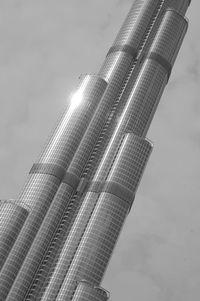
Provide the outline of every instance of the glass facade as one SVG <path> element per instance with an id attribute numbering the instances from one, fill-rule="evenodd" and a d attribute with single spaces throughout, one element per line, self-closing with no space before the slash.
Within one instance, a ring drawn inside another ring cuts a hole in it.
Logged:
<path id="1" fill-rule="evenodd" d="M 55 134 L 47 147 L 47 149 L 36 166 L 36 168 L 32 168 L 30 176 L 36 180 L 33 182 L 30 180 L 22 195 L 26 205 L 29 199 L 31 205 L 33 201 L 32 210 L 20 234 L 21 238 L 13 249 L 13 256 L 18 257 L 23 248 L 24 257 L 20 256 L 18 264 L 15 268 L 16 273 L 12 268 L 12 278 L 9 276 L 9 286 L 12 282 L 13 276 L 17 276 L 20 265 L 21 269 L 13 287 L 12 294 L 18 296 L 18 293 L 21 297 L 25 295 L 40 262 L 62 215 L 64 209 L 67 205 L 67 202 L 54 202 L 45 220 L 44 219 L 46 213 L 49 208 L 59 186 L 61 181 L 65 175 L 64 163 L 70 155 L 77 144 L 80 143 L 80 139 L 94 111 L 106 88 L 106 82 L 99 77 L 88 75 L 83 80 L 81 86 L 77 89 L 78 97 L 81 97 L 81 103 L 72 105 L 62 119 L 55 132 Z M 44 222 L 35 240 L 29 253 L 27 253 L 42 222 Z M 9 269 L 6 266 L 6 272 L 1 274 L 7 280 Z M 72 188 L 69 185 L 67 193 L 71 193 Z M 23 259 L 26 259 L 22 267 Z M 51 151 L 55 148 L 56 147 L 57 151 Z M 20 201 L 23 203 L 21 196 Z M 41 182 L 44 182 L 43 187 Z M 76 95 L 74 101 L 76 101 Z"/>
<path id="2" fill-rule="evenodd" d="M 109 176 L 105 185 L 100 192 L 96 192 L 97 200 L 96 205 L 92 213 L 89 221 L 75 253 L 72 261 L 69 267 L 65 278 L 58 294 L 57 300 L 61 300 L 65 294 L 69 300 L 76 284 L 76 281 L 79 277 L 85 279 L 97 286 L 101 280 L 112 252 L 115 245 L 122 226 L 128 213 L 135 194 L 135 188 L 140 179 L 147 161 L 151 152 L 151 143 L 132 134 L 127 134 L 124 139 L 114 165 L 109 174 Z M 121 198 L 120 190 L 125 191 L 130 191 L 132 194 L 132 200 L 130 197 L 127 199 Z M 111 185 L 115 183 L 115 188 L 112 192 Z M 92 196 L 89 191 L 88 196 L 92 201 Z M 123 179 L 129 179 L 129 182 L 123 182 Z M 130 152 L 132 155 L 132 160 L 130 163 Z M 51 299 L 51 295 L 47 296 Z M 58 267 L 57 272 L 59 269 L 59 262 Z M 49 294 L 50 290 L 46 293 Z M 61 264 L 63 267 L 63 262 Z"/>
<path id="3" fill-rule="evenodd" d="M 134 200 L 136 192 L 152 149 L 152 143 L 145 138 L 161 96 L 170 76 L 171 71 L 187 29 L 187 22 L 184 15 L 190 2 L 189 0 L 135 0 L 97 75 L 87 75 L 82 78 L 79 86 L 71 98 L 70 106 L 61 119 L 37 163 L 33 164 L 27 181 L 17 201 L 0 201 L 0 301 L 50 301 L 87 301 L 108 301 L 108 293 L 99 287 L 123 225 Z"/>
<path id="4" fill-rule="evenodd" d="M 105 78 L 108 82 L 108 86 L 89 126 L 67 170 L 67 173 L 74 176 L 80 180 L 82 174 L 96 143 L 106 121 L 115 99 L 118 95 L 125 77 L 126 77 L 132 62 L 134 61 L 134 57 L 129 53 L 122 51 L 111 51 L 107 56 L 104 63 L 99 72 L 100 77 Z M 146 31 L 151 22 L 152 15 L 154 15 L 160 4 L 160 1 L 147 1 L 145 5 L 141 5 L 140 1 L 136 1 L 132 7 L 130 12 L 134 20 L 130 26 L 126 21 L 121 30 L 122 34 L 116 40 L 118 39 L 118 44 L 123 45 L 129 40 L 130 43 L 134 44 L 137 50 L 141 47 L 141 43 L 143 43 L 145 31 Z M 65 204 L 69 202 L 70 209 L 69 211 L 67 206 L 64 218 L 66 221 L 63 225 L 65 231 L 60 231 L 53 248 L 54 250 L 51 249 L 52 255 L 48 254 L 48 260 L 45 259 L 45 266 L 41 270 L 38 277 L 45 279 L 51 264 L 46 264 L 46 261 L 56 262 L 57 255 L 61 250 L 60 246 L 66 238 L 69 231 L 69 225 L 72 225 L 71 221 L 73 217 L 73 213 L 77 211 L 77 205 L 81 202 L 80 198 L 75 200 L 72 202 L 69 201 L 73 196 L 69 194 L 69 189 L 66 183 L 62 183 L 59 188 L 57 193 L 54 198 L 53 202 L 60 203 L 61 194 L 60 191 L 66 191 L 62 195 L 62 200 Z M 41 288 L 41 282 L 37 280 L 37 284 L 35 287 L 35 293 L 36 295 Z M 132 30 L 138 32 L 139 29 L 140 35 L 131 34 Z M 108 127 L 108 132 L 110 132 L 112 128 Z M 95 153 L 95 161 L 97 161 L 97 157 Z M 102 146 L 98 146 L 98 152 L 101 147 Z M 68 219 L 65 218 L 68 213 Z M 153 11 L 152 8 L 152 2 L 153 4 Z"/>
<path id="5" fill-rule="evenodd" d="M 2 267 L 15 241 L 27 217 L 29 213 L 28 209 L 21 206 L 17 205 L 15 201 L 9 200 L 1 200 L 0 203 L 0 271 Z"/>

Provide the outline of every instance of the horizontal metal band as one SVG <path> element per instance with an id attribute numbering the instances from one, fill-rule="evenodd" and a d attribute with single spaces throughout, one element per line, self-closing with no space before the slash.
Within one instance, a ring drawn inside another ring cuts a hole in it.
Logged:
<path id="1" fill-rule="evenodd" d="M 133 57 L 135 58 L 137 55 L 137 50 L 133 47 L 129 45 L 125 44 L 126 45 L 118 45 L 112 46 L 109 50 L 107 54 L 107 56 L 111 53 L 119 51 L 128 53 L 129 54 Z"/>
<path id="2" fill-rule="evenodd" d="M 166 70 L 168 75 L 168 80 L 171 74 L 172 68 L 172 67 L 171 63 L 164 58 L 164 57 L 157 53 L 153 52 L 151 52 L 147 57 L 147 59 L 151 59 L 156 61 Z"/>
<path id="3" fill-rule="evenodd" d="M 102 192 L 106 192 L 112 194 L 129 203 L 133 203 L 132 202 L 134 198 L 134 193 L 125 187 L 119 184 L 119 183 L 108 181 L 110 182 L 106 182 L 103 188 Z"/>
<path id="4" fill-rule="evenodd" d="M 15 209 L 19 211 L 23 211 L 29 213 L 29 209 L 30 209 L 29 207 L 22 204 L 18 204 L 15 200 L 11 200 L 7 199 L 9 200 L 0 200 L 0 215 L 3 208 L 7 208 L 10 209 L 8 208 L 15 210 Z"/>
<path id="5" fill-rule="evenodd" d="M 123 186 L 118 183 L 110 181 L 108 182 L 100 182 L 96 181 L 98 182 L 92 182 L 90 188 L 89 186 L 88 192 L 94 192 L 99 193 L 104 192 L 112 194 L 127 202 L 131 205 L 134 199 L 134 193 L 130 190 Z"/>
<path id="6" fill-rule="evenodd" d="M 55 164 L 47 163 L 34 163 L 29 173 L 32 174 L 46 174 L 54 176 L 60 180 L 62 181 L 62 180 L 65 175 L 65 169 Z"/>
<path id="7" fill-rule="evenodd" d="M 98 193 L 102 192 L 103 187 L 105 183 L 105 182 L 94 181 L 92 182 L 91 183 L 91 184 L 88 190 L 89 192 L 93 192 Z"/>
<path id="8" fill-rule="evenodd" d="M 76 190 L 79 184 L 80 180 L 80 178 L 73 174 L 68 172 L 66 172 L 64 177 L 62 181 L 63 183 L 67 184 L 73 188 L 75 190 Z"/>

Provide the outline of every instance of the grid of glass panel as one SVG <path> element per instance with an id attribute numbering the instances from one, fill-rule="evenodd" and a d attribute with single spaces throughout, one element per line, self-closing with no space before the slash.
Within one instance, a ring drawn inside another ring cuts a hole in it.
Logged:
<path id="1" fill-rule="evenodd" d="M 116 151 L 119 147 L 122 140 L 123 133 L 127 130 L 135 132 L 137 135 L 141 135 L 146 126 L 153 109 L 156 101 L 160 94 L 166 75 L 166 71 L 159 67 L 157 63 L 151 61 L 148 65 L 146 64 L 141 72 L 140 77 L 141 81 L 136 82 L 135 88 L 125 108 L 124 113 L 121 118 L 110 142 L 95 176 L 93 181 L 105 181 L 106 176 L 108 171 L 112 164 Z"/>
<path id="2" fill-rule="evenodd" d="M 146 47 L 148 50 L 149 52 L 149 47 L 151 44 L 153 39 L 159 28 L 160 24 L 167 9 L 173 9 L 175 10 L 183 16 L 184 16 L 186 11 L 188 7 L 188 0 L 181 0 L 177 1 L 171 0 L 164 0 L 160 1 L 163 2 L 158 16 L 153 27 L 153 29 L 150 34 L 150 40 L 149 37 L 146 43 Z"/>
<path id="3" fill-rule="evenodd" d="M 88 165 L 86 166 L 86 170 L 84 170 L 84 174 L 86 173 L 89 177 L 94 174 L 99 164 L 101 158 L 111 137 L 115 127 L 119 121 L 119 117 L 127 101 L 128 97 L 131 92 L 132 88 L 134 84 L 140 68 L 141 68 L 140 56 L 148 51 L 149 47 L 152 44 L 146 42 L 148 36 L 148 41 L 152 42 L 154 35 L 154 30 L 149 30 L 153 27 L 157 26 L 158 21 L 156 16 L 159 14 L 163 1 L 159 1 L 159 5 L 157 5 L 157 8 L 153 15 L 152 19 L 148 25 L 148 29 L 147 32 L 140 42 L 138 57 L 137 59 L 132 61 L 131 67 L 129 73 L 123 82 L 122 87 L 120 93 L 117 97 L 113 108 L 116 107 L 116 111 L 112 110 L 112 119 L 109 115 L 109 123 L 104 128 L 101 135 L 99 140 L 93 152 Z M 140 15 L 140 21 L 142 20 L 143 16 Z M 108 60 L 111 56 L 112 52 L 108 57 Z M 118 148 L 118 145 L 115 146 Z"/>
<path id="4" fill-rule="evenodd" d="M 20 258 L 16 264 L 12 268 L 8 260 L 0 276 L 2 288 L 6 296 L 16 276 L 28 250 L 34 238 L 48 208 L 50 204 L 60 183 L 56 178 L 49 175 L 36 174 L 30 176 L 28 181 L 24 189 L 20 198 L 20 203 L 32 206 L 32 211 L 21 234 L 18 239 L 9 257 L 11 263 L 12 261 L 12 256 L 20 256 Z M 105 89 L 106 85 L 105 81 L 96 76 L 89 78 L 88 83 L 90 83 L 89 87 L 89 91 L 85 90 L 85 96 L 86 100 L 90 100 L 89 105 L 94 107 L 93 102 L 94 104 L 95 103 L 93 98 L 100 99 Z M 87 112 L 83 112 L 84 120 L 88 122 L 88 118 L 85 116 L 88 111 L 88 107 L 85 108 Z M 22 257 L 20 253 L 22 250 L 24 251 Z M 58 152 L 53 155 L 59 156 Z M 85 83 L 84 88 L 88 86 Z M 74 118 L 77 119 L 76 113 Z M 95 91 L 92 93 L 93 89 Z M 80 118 L 80 113 L 78 117 Z M 91 101 L 91 97 L 93 101 Z M 76 127 L 76 121 L 75 124 Z M 74 130 L 73 133 L 74 136 Z"/>
<path id="5" fill-rule="evenodd" d="M 146 30 L 147 27 L 151 19 L 154 12 L 159 4 L 160 0 L 136 0 L 128 14 L 127 18 L 123 24 L 121 29 L 118 34 L 114 42 L 114 45 L 128 44 L 134 47 L 137 47 L 141 40 L 141 37 L 145 34 Z M 143 16 L 140 18 L 138 18 L 138 14 L 139 15 Z"/>
<path id="6" fill-rule="evenodd" d="M 98 74 L 103 78 L 110 84 L 111 83 L 115 83 L 115 85 L 116 85 L 122 82 L 123 78 L 123 77 L 126 73 L 129 66 L 133 58 L 133 57 L 128 54 L 124 52 L 118 51 L 120 52 L 115 52 L 111 53 L 106 57 L 104 62 Z M 120 67 L 122 74 L 122 76 L 120 76 L 119 70 L 118 72 L 119 67 Z M 117 73 L 114 71 L 118 71 Z M 112 81 L 116 81 L 116 83 L 114 82 Z"/>
<path id="7" fill-rule="evenodd" d="M 69 268 L 56 300 L 63 300 L 64 295 L 67 301 L 70 298 L 78 279 L 85 279 L 95 285 L 99 284 L 103 275 L 109 259 L 112 253 L 113 249 L 130 206 L 116 196 L 102 192 L 99 198 L 80 243 Z M 51 300 L 50 295 L 48 300 Z"/>
<path id="8" fill-rule="evenodd" d="M 65 189 L 59 190 L 59 192 L 55 195 L 55 199 L 52 203 L 39 230 L 23 263 L 15 281 L 12 287 L 8 296 L 10 298 L 13 300 L 18 300 L 18 298 L 23 299 L 26 295 L 37 271 L 40 265 L 42 259 L 47 251 L 47 249 L 59 225 L 59 223 L 62 218 L 65 211 L 69 204 L 64 197 L 69 200 L 73 190 L 69 185 L 65 185 Z"/>
<path id="9" fill-rule="evenodd" d="M 0 290 L 2 298 L 6 297 L 18 273 L 21 266 L 42 222 L 46 213 L 57 190 L 60 182 L 58 179 L 53 176 L 40 174 L 34 174 L 30 175 L 30 179 L 27 183 L 27 185 L 23 191 L 20 200 L 23 207 L 23 203 L 29 204 L 31 209 L 15 242 L 0 273 Z"/>
<path id="10" fill-rule="evenodd" d="M 86 156 L 85 149 L 86 147 L 88 152 L 89 145 L 88 141 L 92 147 L 94 146 L 94 142 L 92 139 L 92 137 L 94 137 L 96 141 L 96 139 L 98 132 L 98 126 L 102 127 L 102 117 L 106 118 L 105 117 L 105 112 L 109 111 L 108 110 L 109 105 L 104 101 L 102 106 L 100 107 L 102 108 L 98 108 L 98 119 L 96 115 L 94 119 L 93 120 L 95 121 L 93 125 L 94 126 L 90 126 L 90 131 L 88 131 L 86 137 L 89 139 L 83 139 L 83 143 L 81 143 L 81 150 L 78 150 L 77 155 L 72 162 L 71 167 L 67 170 L 70 172 L 74 172 L 75 174 L 73 167 L 73 163 L 77 165 L 78 162 L 78 167 L 76 170 L 80 175 L 80 161 L 82 165 L 84 168 L 84 163 L 83 158 L 85 161 Z M 108 90 L 107 94 L 111 100 L 114 93 L 116 93 L 114 87 L 112 87 Z M 116 78 L 119 78 L 119 69 L 118 72 L 115 77 L 114 80 L 116 80 Z"/>
<path id="11" fill-rule="evenodd" d="M 168 7 L 173 8 L 180 13 L 180 14 L 185 15 L 187 9 L 190 2 L 190 0 L 181 0 L 177 1 L 171 0 L 167 0 L 166 3 Z"/>
<path id="12" fill-rule="evenodd" d="M 15 241 L 28 215 L 28 210 L 18 205 L 13 201 L 7 200 L 4 200 L 0 201 L 0 271 L 2 267 Z"/>
<path id="13" fill-rule="evenodd" d="M 1 234 L 10 236 L 9 247 L 13 246 L 0 274 L 0 287 L 1 297 L 5 299 L 14 281 L 14 285 L 10 292 L 9 296 L 13 301 L 24 297 L 39 265 L 42 261 L 40 273 L 49 263 L 41 260 L 55 234 L 57 229 L 63 222 L 63 215 L 69 217 L 68 221 L 63 225 L 62 233 L 55 242 L 54 248 L 48 259 L 54 254 L 58 263 L 42 300 L 49 300 L 58 293 L 61 284 L 63 283 L 57 300 L 65 300 L 68 292 L 68 296 L 72 296 L 78 275 L 95 283 L 99 283 L 126 215 L 127 209 L 122 200 L 116 196 L 103 192 L 98 200 L 98 193 L 89 192 L 86 197 L 77 216 L 73 216 L 78 206 L 78 198 L 71 202 L 72 188 L 55 177 L 47 174 L 31 174 L 19 198 L 19 202 L 22 206 L 17 208 L 5 206 L 4 210 L 10 214 L 5 214 L 0 224 L 3 228 L 13 215 L 13 219 Z M 66 113 L 57 128 L 55 133 L 41 157 L 40 162 L 57 164 L 62 167 L 69 166 L 68 171 L 80 178 L 86 164 L 123 83 L 124 79 L 129 71 L 133 57 L 125 52 L 115 51 L 107 56 L 98 76 L 87 76 L 80 85 L 85 103 L 81 106 L 71 106 L 71 112 Z M 159 98 L 166 83 L 166 70 L 157 62 L 151 59 L 147 59 L 143 67 L 120 120 L 119 125 L 113 136 L 109 151 L 102 161 L 94 180 L 105 180 L 110 170 L 109 180 L 135 190 L 149 153 L 149 144 L 144 140 L 134 142 L 128 138 L 121 142 L 124 131 L 132 131 L 141 136 L 145 134 L 154 113 Z M 113 45 L 129 45 L 138 50 L 154 12 L 163 1 L 147 0 L 136 0 L 127 17 Z M 169 11 L 165 16 L 151 50 L 161 55 L 173 64 L 187 27 L 186 21 L 175 12 Z M 162 11 L 168 7 L 173 7 L 184 14 L 189 1 L 183 0 L 177 1 L 165 0 L 163 6 Z M 92 121 L 70 165 L 70 161 L 93 115 Z M 95 110 L 106 88 L 106 82 L 102 78 L 108 81 L 109 85 L 96 111 Z M 67 238 L 62 252 L 63 238 Z M 50 205 L 50 209 L 43 223 L 42 222 Z M 23 207 L 30 208 L 30 215 L 26 211 Z M 35 236 L 33 247 L 28 251 Z M 136 152 L 132 153 L 132 142 Z M 131 171 L 132 166 L 136 166 L 134 172 Z M 21 264 L 25 261 L 18 275 Z M 125 103 L 126 97 L 120 99 Z M 124 213 L 121 211 L 123 203 Z M 121 221 L 119 217 L 119 210 L 121 214 Z M 1 259 L 1 245 L 0 247 L 0 261 Z M 14 242 L 18 234 L 18 240 Z M 80 295 L 78 301 L 82 300 Z M 63 229 L 66 229 L 65 236 Z M 88 271 L 92 272 L 88 276 Z"/>
<path id="14" fill-rule="evenodd" d="M 111 181 L 112 182 L 117 183 L 125 187 L 131 191 L 135 193 L 146 165 L 148 159 L 150 155 L 152 149 L 152 145 L 149 141 L 137 136 L 133 134 L 127 134 L 124 139 L 114 163 L 107 179 L 107 182 Z"/>
<path id="15" fill-rule="evenodd" d="M 44 163 L 52 163 L 60 166 L 66 168 L 73 156 L 91 119 L 96 108 L 106 88 L 107 84 L 103 79 L 98 76 L 89 75 L 84 78 L 83 82 L 71 98 L 71 103 L 69 108 L 63 117 L 50 141 L 43 153 L 39 162 Z"/>
<path id="16" fill-rule="evenodd" d="M 124 45 L 127 35 L 129 40 L 133 44 L 136 49 L 138 49 L 143 38 L 143 33 L 146 31 L 155 9 L 161 1 L 148 1 L 148 3 L 144 5 L 144 1 L 136 1 L 134 9 L 132 9 L 129 17 L 122 27 L 122 33 L 117 39 L 116 37 L 115 43 Z M 104 97 L 104 101 L 108 104 L 110 100 L 117 96 L 117 92 L 114 96 L 113 92 L 118 90 L 123 78 L 127 71 L 127 69 L 131 62 L 131 57 L 126 53 L 116 52 L 118 53 L 110 53 L 106 59 L 99 73 L 100 76 L 105 78 L 109 83 L 108 91 Z M 130 33 L 135 31 L 134 30 L 139 31 L 140 35 L 136 38 L 135 33 Z M 149 6 L 153 3 L 150 10 Z M 92 129 L 91 135 L 94 131 Z M 121 39 L 123 35 L 124 39 Z M 77 171 L 71 171 L 75 173 Z M 100 111 L 98 109 L 98 114 Z M 97 126 L 94 127 L 97 129 Z M 79 166 L 76 168 L 79 169 Z M 106 111 L 105 109 L 104 115 Z"/>
<path id="17" fill-rule="evenodd" d="M 46 253 L 38 271 L 35 277 L 35 279 L 31 288 L 28 295 L 32 295 L 30 300 L 36 300 L 36 298 L 40 299 L 44 292 L 47 285 L 48 285 L 50 278 L 54 271 L 64 244 L 68 236 L 68 234 L 73 224 L 79 209 L 81 205 L 82 200 L 78 196 L 71 199 L 67 208 L 64 212 L 63 217 L 56 232 L 56 233 L 52 239 L 51 244 Z M 66 195 L 65 191 L 64 184 L 61 185 L 63 194 L 63 201 L 65 201 L 65 197 Z M 61 190 L 59 189 L 58 193 Z M 55 200 L 56 202 L 56 197 Z"/>
<path id="18" fill-rule="evenodd" d="M 162 87 L 164 80 L 165 82 L 166 73 L 165 73 L 163 77 L 163 81 L 162 83 L 160 76 L 159 78 L 161 83 L 160 87 L 158 84 L 156 87 L 154 86 L 155 89 L 153 89 L 153 85 L 149 85 L 148 87 L 150 86 L 154 93 L 151 94 L 155 94 L 151 96 L 153 97 L 154 95 L 154 99 L 156 98 L 155 96 L 156 88 L 160 88 L 158 89 L 157 90 L 158 92 L 157 96 L 160 96 L 160 91 L 162 91 Z M 179 29 L 178 36 L 179 34 L 179 38 L 178 40 L 176 35 L 176 47 L 179 46 L 177 44 L 179 42 L 180 38 L 180 34 L 181 34 L 183 30 L 183 26 L 180 31 Z M 172 46 L 175 46 L 171 44 L 171 47 L 174 48 L 173 50 L 173 54 L 176 50 L 176 48 Z M 160 66 L 156 65 L 157 63 L 154 62 L 154 67 L 155 65 L 157 70 Z M 146 96 L 148 94 L 149 97 L 149 87 L 146 92 Z M 144 90 L 142 89 L 138 89 L 140 93 L 144 92 Z M 147 86 L 147 81 L 143 81 L 145 82 L 143 84 Z M 108 159 L 108 153 L 106 153 L 106 158 L 109 160 L 110 158 Z M 166 31 L 164 32 L 165 36 L 166 38 L 167 36 Z M 152 75 L 151 73 L 151 77 L 149 77 L 148 80 L 148 84 Z M 144 93 L 141 98 L 139 99 L 144 99 Z M 166 40 L 168 41 L 164 41 L 168 43 L 169 42 L 167 38 Z M 65 280 L 70 282 L 70 279 L 67 280 Z M 129 116 L 128 120 L 130 120 L 130 116 Z M 154 75 L 153 78 L 155 81 Z M 112 152 L 112 156 L 113 158 L 113 154 Z M 148 72 L 146 73 L 149 75 Z M 161 72 L 163 71 L 162 69 Z M 164 71 L 166 72 L 166 70 Z M 130 115 L 130 111 L 129 114 Z M 69 278 L 68 276 L 67 278 Z M 168 29 L 169 31 L 169 28 Z M 141 82 L 142 84 L 142 81 Z"/>
<path id="19" fill-rule="evenodd" d="M 116 150 L 120 145 L 123 133 L 126 131 L 131 131 L 141 137 L 147 130 L 156 108 L 167 80 L 167 71 L 157 62 L 153 60 L 146 60 L 143 66 L 123 112 L 116 129 L 112 137 L 99 167 L 94 178 L 94 181 L 104 181 L 111 166 L 116 154 Z M 181 17 L 177 19 L 175 17 L 176 22 L 169 23 L 170 19 L 174 20 L 174 16 L 178 13 L 172 11 L 168 11 L 162 23 L 162 27 L 166 30 L 159 31 L 156 37 L 156 42 L 152 45 L 151 50 L 163 56 L 164 58 L 174 60 L 174 57 L 177 53 L 177 49 L 180 44 L 180 40 L 182 40 L 185 32 L 185 28 L 186 24 L 184 19 Z M 173 31 L 174 38 L 170 44 L 170 39 L 171 31 Z"/>
<path id="20" fill-rule="evenodd" d="M 53 274 L 43 296 L 42 300 L 50 300 L 54 298 L 57 294 L 59 290 L 61 284 L 64 279 L 66 273 L 76 250 L 78 246 L 84 231 L 86 227 L 92 213 L 98 197 L 98 194 L 91 192 L 87 194 L 86 200 L 79 210 L 78 214 L 75 218 L 69 234 L 65 242 L 57 264 Z"/>
<path id="21" fill-rule="evenodd" d="M 130 63 L 130 56 L 126 54 L 122 53 L 114 53 L 110 54 L 106 60 L 106 64 L 103 65 L 107 67 L 101 69 L 100 75 L 103 77 L 108 76 L 109 72 L 110 88 L 105 92 L 108 92 L 104 96 L 104 108 L 102 111 L 102 115 L 104 118 L 106 112 L 108 111 L 108 107 L 106 107 L 108 103 L 108 99 L 113 99 L 114 94 L 122 81 L 122 75 L 127 72 L 127 67 Z M 99 119 L 97 119 L 95 115 L 94 119 L 97 123 L 92 127 L 90 132 L 89 130 L 87 136 L 89 140 L 85 139 L 82 140 L 83 142 L 78 150 L 72 163 L 68 171 L 80 176 L 80 172 L 84 165 L 83 163 L 87 161 L 86 154 L 86 149 L 88 153 L 89 143 L 90 141 L 90 145 L 93 146 L 97 136 L 98 130 L 97 132 L 98 127 L 97 124 L 98 120 L 101 120 L 100 126 L 102 126 L 102 119 L 100 114 L 101 110 L 98 107 L 98 115 Z M 113 76 L 110 76 L 112 72 Z M 107 94 L 107 99 L 105 98 Z M 94 140 L 91 138 L 94 137 Z"/>
<path id="22" fill-rule="evenodd" d="M 180 47 L 180 45 L 179 45 L 182 41 L 184 37 L 185 33 L 187 29 L 187 23 L 186 19 L 174 10 L 168 10 L 165 14 L 162 21 L 158 31 L 151 48 L 150 53 L 152 51 L 158 53 L 162 56 L 168 61 L 172 64 L 174 63 L 176 56 L 176 51 L 178 51 Z"/>
<path id="23" fill-rule="evenodd" d="M 146 39 L 144 44 L 141 50 L 140 51 L 138 60 L 140 61 L 144 54 L 148 53 L 157 31 L 161 22 L 163 18 L 163 14 L 165 13 L 166 9 L 171 8 L 175 9 L 178 12 L 184 14 L 186 10 L 186 7 L 188 7 L 188 0 L 176 1 L 170 0 L 166 0 L 164 1 L 160 1 L 160 8 L 158 14 L 154 20 L 152 30 L 149 32 L 150 33 L 143 38 Z M 134 71 L 131 75 L 125 90 L 122 95 L 121 100 L 118 111 L 122 112 L 123 104 L 125 104 L 127 100 L 127 99 L 130 94 L 132 89 L 135 82 L 136 76 L 139 74 L 136 71 L 137 68 L 139 71 L 139 64 L 136 64 L 135 68 L 134 66 Z"/>
<path id="24" fill-rule="evenodd" d="M 104 272 L 116 241 L 120 230 L 130 205 L 127 201 L 126 203 L 116 196 L 103 192 L 101 194 L 89 221 L 86 229 L 80 242 L 76 253 L 75 254 L 57 298 L 58 300 L 62 300 L 62 296 L 66 295 L 69 299 L 78 278 L 83 278 L 96 284 L 100 283 L 100 280 Z M 148 141 L 136 136 L 132 134 L 128 134 L 125 138 L 120 150 L 119 154 L 116 159 L 116 163 L 110 173 L 108 180 L 123 185 L 129 189 L 134 191 L 136 186 L 137 186 L 142 174 L 151 150 L 151 145 Z M 52 296 L 49 289 L 49 299 L 54 297 Z M 63 265 L 63 261 L 58 263 Z M 65 254 L 67 257 L 68 251 Z"/>
<path id="25" fill-rule="evenodd" d="M 87 162 L 96 143 L 102 129 L 108 117 L 114 101 L 118 94 L 121 88 L 121 85 L 130 65 L 131 61 L 130 57 L 126 54 L 123 53 L 119 54 L 114 53 L 109 56 L 113 56 L 116 58 L 116 62 L 108 67 L 109 71 L 112 68 L 113 75 L 98 107 L 88 128 L 75 155 L 68 169 L 68 172 L 72 173 L 79 176 L 83 170 Z M 100 72 L 100 76 L 103 78 L 104 74 Z"/>
<path id="26" fill-rule="evenodd" d="M 87 162 L 87 157 L 86 155 L 88 151 L 89 147 L 88 148 L 89 145 L 93 146 L 96 139 L 95 134 L 95 130 L 97 130 L 97 125 L 95 125 L 88 133 L 87 138 L 88 136 L 88 140 L 84 140 L 82 141 L 87 143 L 82 143 L 76 154 L 74 159 L 68 171 L 80 176 L 80 174 L 84 165 L 85 164 L 82 163 Z M 115 87 L 114 85 L 115 90 L 116 88 L 119 84 L 119 79 L 121 82 L 121 72 L 117 73 L 116 73 L 116 62 L 118 61 L 123 59 L 125 63 L 128 59 L 130 60 L 127 55 L 127 54 L 114 53 L 109 55 L 107 59 L 107 64 L 108 62 L 110 63 L 106 65 L 107 69 L 102 67 L 102 71 L 101 76 L 103 77 L 108 76 L 108 72 L 110 74 L 111 67 L 115 66 L 115 69 L 112 69 L 112 71 L 115 71 L 115 77 L 113 80 L 113 82 L 115 78 Z M 110 96 L 108 92 L 109 97 L 113 96 L 113 90 L 111 86 L 110 91 L 112 92 Z M 122 61 L 119 63 L 124 66 L 124 70 L 126 69 L 124 64 L 121 64 L 124 62 Z M 95 117 L 96 122 L 99 120 Z M 100 110 L 98 110 L 98 115 L 100 112 Z M 111 79 L 111 76 L 109 76 L 109 79 Z M 94 137 L 94 140 L 92 140 L 92 137 Z M 128 62 L 127 66 L 129 64 L 129 60 Z M 105 115 L 105 110 L 104 112 L 104 117 Z M 101 120 L 102 122 L 102 117 Z"/>

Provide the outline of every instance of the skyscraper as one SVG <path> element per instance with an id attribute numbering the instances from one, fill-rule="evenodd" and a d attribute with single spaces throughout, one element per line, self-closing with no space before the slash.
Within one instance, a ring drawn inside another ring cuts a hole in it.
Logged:
<path id="1" fill-rule="evenodd" d="M 136 0 L 106 57 L 98 74 L 82 76 L 79 86 L 71 99 L 71 105 L 64 114 L 48 144 L 42 153 L 38 162 L 33 165 L 26 183 L 17 201 L 2 201 L 0 205 L 1 223 L 0 268 L 0 300 L 107 300 L 109 294 L 99 287 L 109 260 L 126 217 L 131 208 L 140 180 L 152 149 L 152 143 L 145 137 L 165 86 L 168 81 L 173 65 L 187 29 L 187 23 L 184 16 L 190 1 L 186 0 Z"/>

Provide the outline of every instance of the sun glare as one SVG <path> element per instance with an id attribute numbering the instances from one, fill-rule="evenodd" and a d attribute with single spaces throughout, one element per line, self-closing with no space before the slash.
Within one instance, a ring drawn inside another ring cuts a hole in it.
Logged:
<path id="1" fill-rule="evenodd" d="M 82 103 L 83 97 L 83 92 L 80 90 L 78 90 L 78 91 L 72 94 L 71 99 L 71 106 L 73 109 L 77 107 Z"/>

